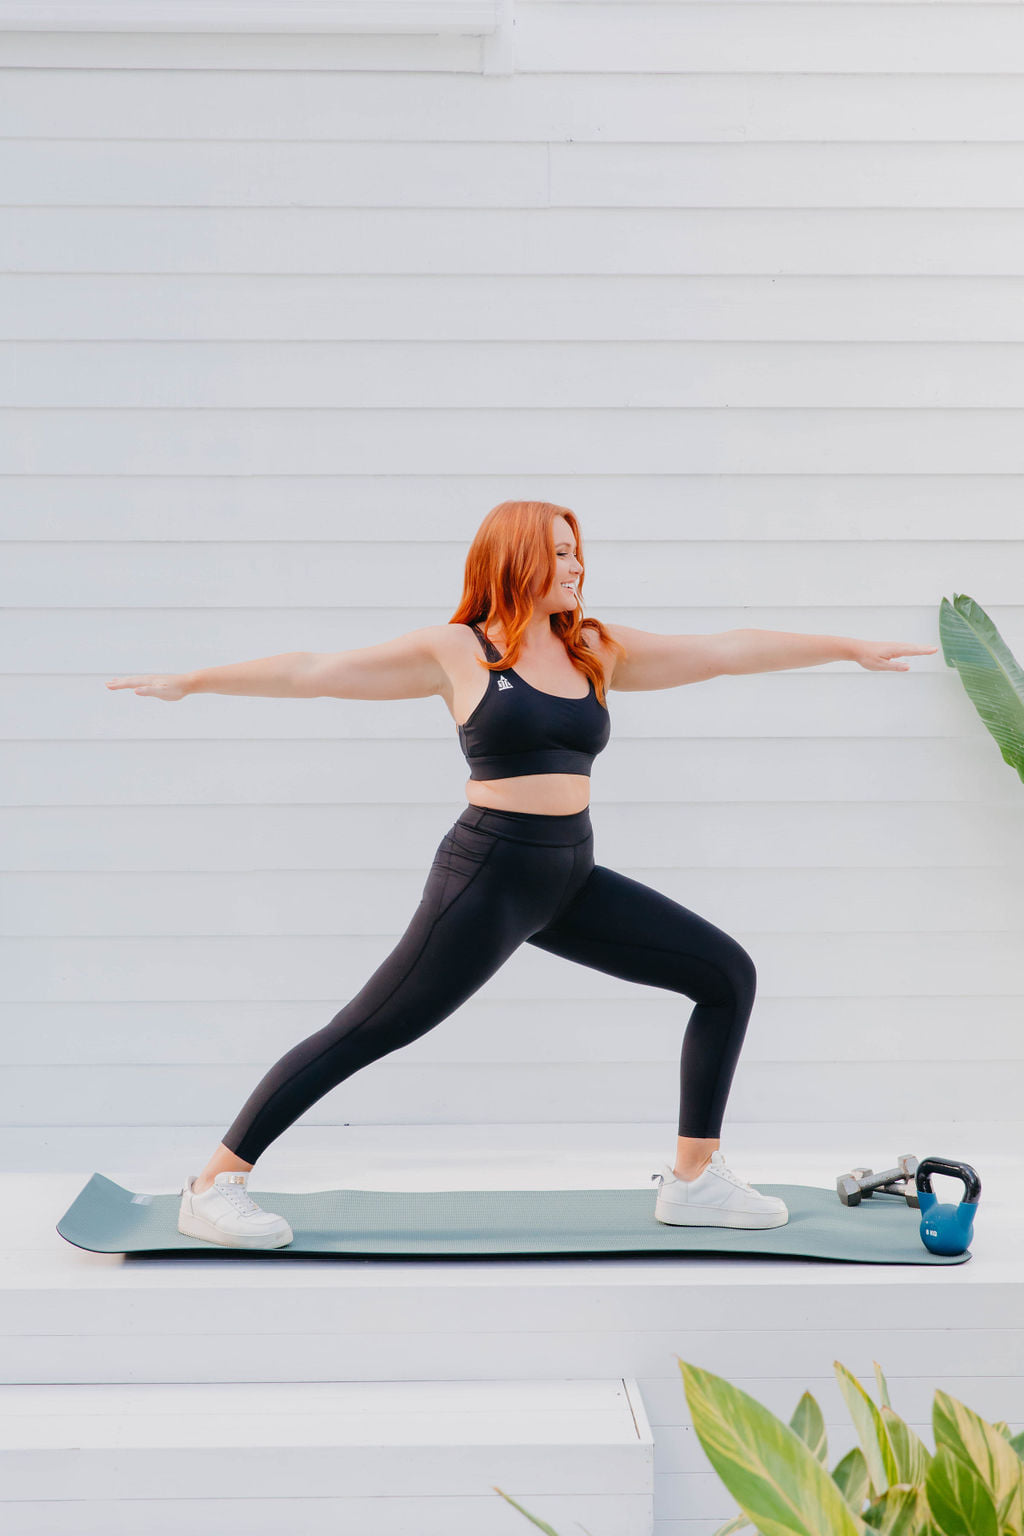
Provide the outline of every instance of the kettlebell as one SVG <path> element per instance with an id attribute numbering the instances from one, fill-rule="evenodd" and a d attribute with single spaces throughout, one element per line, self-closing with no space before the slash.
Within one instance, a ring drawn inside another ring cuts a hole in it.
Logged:
<path id="1" fill-rule="evenodd" d="M 980 1179 L 975 1169 L 968 1164 L 935 1157 L 925 1157 L 917 1167 L 915 1179 L 921 1213 L 920 1235 L 925 1247 L 938 1254 L 953 1255 L 965 1252 L 973 1238 L 973 1224 L 981 1189 Z M 957 1205 L 938 1204 L 929 1177 L 931 1173 L 948 1174 L 960 1179 L 965 1187 L 964 1199 Z"/>

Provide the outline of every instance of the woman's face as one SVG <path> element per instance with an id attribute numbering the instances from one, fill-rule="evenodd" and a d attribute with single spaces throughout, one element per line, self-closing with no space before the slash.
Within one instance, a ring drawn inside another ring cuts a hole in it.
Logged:
<path id="1" fill-rule="evenodd" d="M 537 606 L 542 612 L 553 613 L 575 609 L 577 602 L 575 586 L 583 568 L 576 556 L 575 540 L 570 524 L 559 514 L 553 521 L 553 531 L 556 555 L 556 569 L 554 581 L 547 592 L 540 592 L 538 582 L 533 594 Z"/>

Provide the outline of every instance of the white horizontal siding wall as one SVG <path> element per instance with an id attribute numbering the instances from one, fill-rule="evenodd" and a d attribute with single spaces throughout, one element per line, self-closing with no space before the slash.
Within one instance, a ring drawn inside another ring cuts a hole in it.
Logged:
<path id="1" fill-rule="evenodd" d="M 757 627 L 936 643 L 939 599 L 964 590 L 987 608 L 1024 657 L 1024 160 L 1019 131 L 1024 11 L 1010 4 L 517 3 L 501 34 L 253 34 L 0 30 L 0 472 L 5 476 L 2 573 L 3 1123 L 14 1127 L 195 1124 L 219 1134 L 270 1062 L 333 1015 L 391 949 L 415 906 L 435 845 L 463 803 L 464 764 L 442 702 L 283 701 L 200 696 L 172 707 L 103 688 L 116 673 L 185 669 L 288 650 L 354 648 L 449 616 L 459 596 L 465 549 L 481 517 L 499 499 L 535 495 L 573 506 L 584 527 L 589 612 L 664 633 Z M 665 891 L 737 936 L 757 960 L 760 990 L 728 1112 L 732 1121 L 786 1122 L 809 1144 L 835 1126 L 914 1120 L 1006 1124 L 1020 1119 L 1024 793 L 939 654 L 887 675 L 848 664 L 732 678 L 658 694 L 612 694 L 613 741 L 592 776 L 597 858 Z M 684 1000 L 570 966 L 526 946 L 457 1016 L 326 1096 L 303 1123 L 650 1121 L 674 1131 Z"/>

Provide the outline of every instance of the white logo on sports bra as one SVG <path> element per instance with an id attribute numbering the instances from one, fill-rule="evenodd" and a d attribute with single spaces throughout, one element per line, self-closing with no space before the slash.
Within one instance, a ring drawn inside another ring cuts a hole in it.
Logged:
<path id="1" fill-rule="evenodd" d="M 499 677 L 497 686 L 499 690 L 504 690 L 511 689 L 513 685 L 508 680 L 503 677 Z"/>

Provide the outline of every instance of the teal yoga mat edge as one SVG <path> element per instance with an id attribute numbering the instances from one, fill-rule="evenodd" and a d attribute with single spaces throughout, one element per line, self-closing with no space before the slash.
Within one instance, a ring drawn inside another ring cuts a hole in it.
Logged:
<path id="1" fill-rule="evenodd" d="M 303 1194 L 255 1190 L 261 1204 L 286 1216 L 295 1230 L 295 1242 L 277 1251 L 239 1250 L 184 1237 L 175 1229 L 179 1194 L 138 1194 L 95 1172 L 56 1224 L 56 1231 L 69 1243 L 86 1251 L 114 1254 L 149 1253 L 274 1258 L 315 1254 L 345 1258 L 497 1258 L 523 1256 L 576 1257 L 699 1253 L 741 1257 L 749 1255 L 861 1263 L 961 1264 L 972 1254 L 938 1255 L 925 1248 L 918 1233 L 920 1216 L 899 1197 L 878 1193 L 858 1208 L 842 1207 L 834 1191 L 803 1185 L 755 1184 L 762 1193 L 782 1195 L 791 1211 L 790 1223 L 775 1229 L 692 1228 L 668 1226 L 654 1219 L 655 1188 L 649 1190 L 386 1191 L 364 1190 L 319 1191 Z M 311 1202 L 349 1206 L 354 1217 L 380 1222 L 380 1212 L 415 1213 L 422 1226 L 415 1236 L 400 1237 L 384 1223 L 362 1240 L 338 1238 L 333 1227 L 330 1243 L 314 1241 L 295 1216 Z M 459 1236 L 456 1222 L 465 1212 L 486 1204 L 498 1209 L 502 1205 L 550 1220 L 550 1229 L 503 1237 L 499 1228 L 475 1237 Z M 562 1216 L 567 1204 L 569 1213 L 614 1221 L 606 1231 L 578 1228 L 571 1242 L 566 1237 Z M 422 1235 L 423 1213 L 448 1212 L 451 1229 L 433 1237 Z M 854 1233 L 866 1251 L 850 1251 L 849 1234 Z M 845 1237 L 846 1251 L 835 1239 Z"/>

